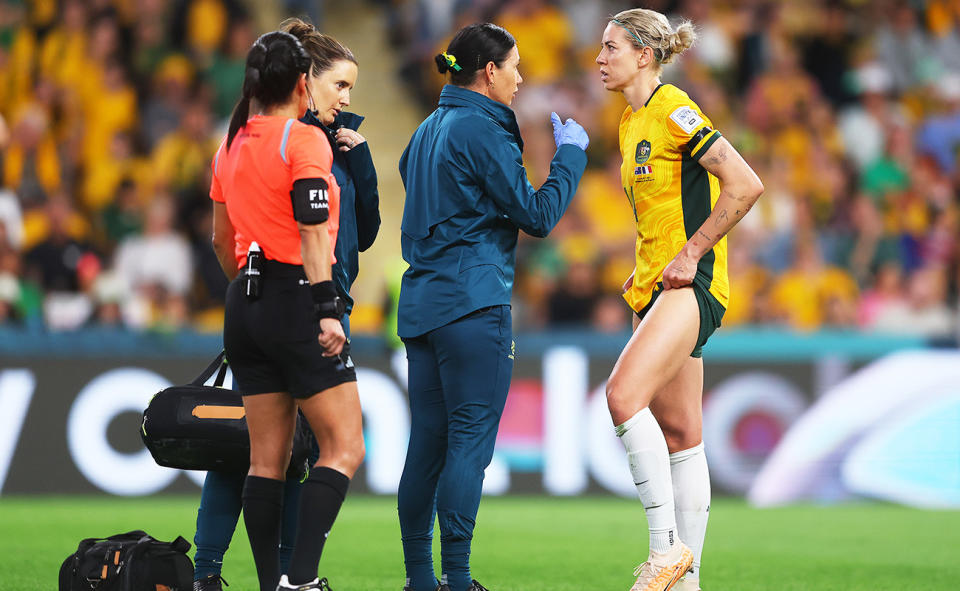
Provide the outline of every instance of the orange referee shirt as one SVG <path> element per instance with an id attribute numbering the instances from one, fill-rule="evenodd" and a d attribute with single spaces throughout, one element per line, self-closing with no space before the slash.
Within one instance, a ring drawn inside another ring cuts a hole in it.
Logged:
<path id="1" fill-rule="evenodd" d="M 289 264 L 302 265 L 300 235 L 293 213 L 291 191 L 295 180 L 322 177 L 328 184 L 329 218 L 327 224 L 330 242 L 331 264 L 336 262 L 334 253 L 339 223 L 339 188 L 332 172 L 333 155 L 329 142 L 320 129 L 295 120 L 269 116 L 255 116 L 238 132 L 228 151 L 225 138 L 214 158 L 210 196 L 214 201 L 225 203 L 229 219 L 235 230 L 235 254 L 239 268 L 243 268 L 250 243 L 255 240 L 260 246 L 266 258 Z"/>

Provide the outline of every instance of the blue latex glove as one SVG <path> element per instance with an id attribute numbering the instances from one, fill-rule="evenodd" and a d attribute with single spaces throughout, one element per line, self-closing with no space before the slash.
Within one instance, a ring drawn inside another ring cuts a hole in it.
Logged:
<path id="1" fill-rule="evenodd" d="M 560 118 L 555 112 L 551 112 L 551 119 L 555 143 L 558 148 L 563 144 L 569 144 L 576 145 L 585 151 L 589 143 L 589 137 L 583 127 L 573 119 L 569 118 L 562 124 Z"/>

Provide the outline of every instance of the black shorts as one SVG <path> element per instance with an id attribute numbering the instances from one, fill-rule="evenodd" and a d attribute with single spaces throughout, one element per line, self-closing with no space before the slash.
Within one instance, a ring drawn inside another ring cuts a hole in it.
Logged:
<path id="1" fill-rule="evenodd" d="M 339 357 L 325 357 L 323 347 L 318 343 L 319 323 L 315 320 L 310 289 L 302 267 L 265 260 L 261 278 L 260 297 L 253 301 L 245 296 L 245 280 L 241 273 L 227 289 L 224 329 L 224 345 L 226 354 L 241 395 L 249 395 L 274 392 L 286 392 L 297 398 L 305 398 L 344 383 L 356 381 L 355 370 L 347 344 Z"/>

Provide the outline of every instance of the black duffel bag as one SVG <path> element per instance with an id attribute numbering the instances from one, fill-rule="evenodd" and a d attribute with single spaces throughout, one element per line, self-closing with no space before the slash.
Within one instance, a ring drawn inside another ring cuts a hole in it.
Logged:
<path id="1" fill-rule="evenodd" d="M 172 468 L 246 473 L 249 468 L 250 445 L 242 398 L 238 392 L 222 387 L 227 369 L 226 355 L 222 352 L 191 384 L 166 388 L 155 395 L 144 412 L 141 427 L 141 438 L 158 465 Z M 303 416 L 298 412 L 291 459 L 287 475 L 302 479 L 309 470 L 309 459 L 313 437 Z M 218 373 L 212 387 L 203 385 L 214 373 Z"/>
<path id="2" fill-rule="evenodd" d="M 187 553 L 192 545 L 180 535 L 172 542 L 159 541 L 139 530 L 104 538 L 89 538 L 81 541 L 76 552 L 67 557 L 61 567 L 59 575 L 59 591 L 191 591 L 193 579 L 193 565 Z"/>

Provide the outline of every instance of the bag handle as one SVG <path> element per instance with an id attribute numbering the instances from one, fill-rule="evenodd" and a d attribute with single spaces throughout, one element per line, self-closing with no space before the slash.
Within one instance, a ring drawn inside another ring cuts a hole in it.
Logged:
<path id="1" fill-rule="evenodd" d="M 191 548 L 191 544 L 183 537 L 178 535 L 178 537 L 169 544 L 172 550 L 186 554 Z"/>
<path id="2" fill-rule="evenodd" d="M 191 383 L 190 385 L 201 386 L 220 368 L 214 381 L 214 387 L 222 387 L 225 377 L 228 364 L 225 355 L 225 351 L 222 350 L 210 365 L 196 378 Z"/>

